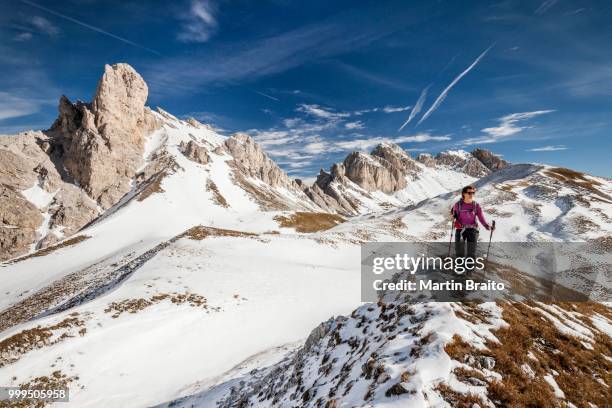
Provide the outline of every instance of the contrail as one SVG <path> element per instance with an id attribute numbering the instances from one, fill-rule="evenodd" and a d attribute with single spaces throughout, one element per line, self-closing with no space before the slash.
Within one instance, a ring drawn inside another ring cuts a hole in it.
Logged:
<path id="1" fill-rule="evenodd" d="M 430 85 L 425 88 L 422 91 L 417 101 L 411 111 L 408 118 L 404 123 L 398 130 L 399 133 L 404 127 L 410 123 L 413 119 L 421 110 L 424 103 L 425 102 L 428 91 L 431 85 Z"/>
<path id="2" fill-rule="evenodd" d="M 494 44 L 487 48 L 484 52 L 480 54 L 476 60 L 454 79 L 441 93 L 431 106 L 421 118 L 417 124 L 419 124 L 425 120 L 439 107 L 446 97 L 450 91 L 463 77 L 473 69 L 488 52 L 492 48 Z"/>
<path id="3" fill-rule="evenodd" d="M 136 43 L 125 38 L 121 37 L 99 28 L 75 19 L 32 2 L 27 0 L 19 0 L 23 3 L 47 12 L 53 15 L 66 20 L 87 28 L 94 31 L 105 35 L 125 43 L 133 46 L 150 52 L 159 56 L 163 56 L 159 52 Z"/>
<path id="4" fill-rule="evenodd" d="M 252 91 L 260 95 L 275 101 L 279 101 L 279 99 L 277 98 L 264 93 L 256 90 L 254 90 Z"/>

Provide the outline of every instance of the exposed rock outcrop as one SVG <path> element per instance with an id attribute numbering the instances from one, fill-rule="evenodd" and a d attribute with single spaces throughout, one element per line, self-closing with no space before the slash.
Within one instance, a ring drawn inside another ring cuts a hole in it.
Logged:
<path id="1" fill-rule="evenodd" d="M 179 146 L 179 150 L 189 159 L 197 163 L 202 164 L 206 164 L 210 162 L 210 157 L 206 148 L 199 145 L 192 140 L 186 143 L 182 141 Z"/>
<path id="2" fill-rule="evenodd" d="M 296 180 L 290 179 L 282 169 L 264 153 L 260 146 L 249 135 L 242 133 L 236 133 L 224 141 L 224 150 L 234 158 L 229 163 L 233 170 L 234 181 L 250 194 L 263 210 L 316 209 L 317 207 L 310 202 Z M 278 188 L 284 189 L 299 199 L 295 202 L 288 202 L 287 197 L 279 193 Z"/>
<path id="3" fill-rule="evenodd" d="M 25 132 L 17 135 L 0 137 L 0 188 L 3 192 L 3 197 L 0 203 L 0 260 L 9 258 L 25 252 L 33 246 L 40 247 L 47 245 L 73 233 L 97 216 L 98 212 L 95 203 L 78 187 L 64 181 L 58 169 L 48 153 L 51 149 L 50 139 L 43 132 Z"/>
<path id="4" fill-rule="evenodd" d="M 476 158 L 469 153 L 464 151 L 447 151 L 439 153 L 435 158 L 436 163 L 453 169 L 459 171 L 461 171 L 473 177 L 478 178 L 482 177 L 490 173 L 490 170 L 485 166 Z"/>
<path id="5" fill-rule="evenodd" d="M 109 208 L 131 189 L 131 182 L 137 168 L 141 165 L 145 136 L 157 126 L 155 118 L 145 104 L 148 93 L 147 85 L 139 74 L 128 64 L 117 64 L 112 66 L 106 65 L 104 73 L 98 85 L 95 96 L 91 104 L 80 102 L 73 103 L 64 95 L 60 100 L 58 117 L 48 133 L 52 139 L 52 147 L 57 159 L 67 171 L 69 176 L 85 190 L 89 196 L 99 203 L 102 208 Z"/>
<path id="6" fill-rule="evenodd" d="M 227 151 L 234 159 L 234 163 L 239 169 L 244 174 L 260 180 L 273 187 L 281 186 L 286 187 L 295 186 L 295 182 L 288 177 L 278 166 L 278 165 L 267 156 L 261 148 L 259 144 L 255 143 L 251 137 L 243 133 L 236 133 L 226 140 L 224 144 Z"/>
<path id="7" fill-rule="evenodd" d="M 406 187 L 406 181 L 400 168 L 395 168 L 384 159 L 359 152 L 350 153 L 343 162 L 345 170 L 346 177 L 367 191 L 381 191 L 387 193 L 391 193 Z"/>
<path id="8" fill-rule="evenodd" d="M 506 167 L 510 164 L 509 163 L 493 153 L 491 151 L 477 148 L 470 153 L 476 158 L 490 170 L 493 171 Z"/>
<path id="9" fill-rule="evenodd" d="M 2 204 L 0 206 L 0 260 L 6 259 L 24 252 L 35 240 L 37 236 L 36 230 L 43 220 L 43 218 L 39 210 L 19 193 L 6 185 L 0 185 L 0 200 Z"/>
<path id="10" fill-rule="evenodd" d="M 417 161 L 427 166 L 432 168 L 436 167 L 436 163 L 437 164 L 435 159 L 431 154 L 427 153 L 420 153 L 416 158 Z"/>
<path id="11" fill-rule="evenodd" d="M 2 194 L 0 205 L 0 261 L 27 252 L 31 247 L 41 248 L 74 233 L 97 217 L 102 209 L 110 208 L 126 193 L 131 190 L 136 171 L 142 164 L 145 136 L 159 125 L 154 116 L 145 105 L 148 91 L 144 80 L 128 64 L 118 64 L 106 67 L 92 103 L 72 102 L 65 96 L 60 97 L 58 118 L 48 131 L 25 132 L 14 136 L 0 137 L 0 190 Z"/>
<path id="12" fill-rule="evenodd" d="M 300 186 L 310 199 L 326 210 L 351 214 L 357 212 L 363 200 L 373 200 L 370 193 L 379 192 L 391 194 L 401 191 L 420 178 L 425 170 L 432 177 L 431 169 L 451 170 L 477 178 L 483 177 L 498 169 L 502 168 L 508 164 L 489 151 L 477 149 L 472 153 L 464 151 L 444 151 L 435 156 L 425 153 L 419 154 L 415 159 L 399 146 L 391 143 L 381 143 L 373 149 L 371 153 L 355 152 L 349 154 L 341 164 L 333 164 L 330 173 L 322 170 L 312 186 Z M 411 198 L 404 194 L 404 199 Z M 447 179 L 442 182 L 447 184 Z M 422 190 L 421 186 L 416 190 Z"/>

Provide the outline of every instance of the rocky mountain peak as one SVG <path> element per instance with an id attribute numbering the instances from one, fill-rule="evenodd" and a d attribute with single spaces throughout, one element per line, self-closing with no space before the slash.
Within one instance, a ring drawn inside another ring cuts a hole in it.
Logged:
<path id="1" fill-rule="evenodd" d="M 494 171 L 508 166 L 510 164 L 499 156 L 495 154 L 488 150 L 477 148 L 470 153 L 489 169 L 489 170 Z"/>
<path id="2" fill-rule="evenodd" d="M 429 167 L 434 168 L 440 166 L 464 173 L 472 177 L 479 178 L 484 176 L 492 172 L 480 160 L 468 152 L 463 150 L 451 150 L 438 153 L 435 157 L 430 154 L 426 153 L 419 154 L 416 159 L 419 162 Z"/>
<path id="3" fill-rule="evenodd" d="M 394 168 L 400 169 L 404 173 L 406 174 L 419 172 L 419 168 L 413 158 L 403 149 L 398 145 L 390 143 L 381 143 L 374 148 L 371 153 L 372 156 L 380 157 L 385 160 Z"/>
<path id="4" fill-rule="evenodd" d="M 381 191 L 387 193 L 391 193 L 406 187 L 406 182 L 403 171 L 402 158 L 397 155 L 393 150 L 382 147 L 377 151 L 379 155 L 370 155 L 360 152 L 353 152 L 346 157 L 343 163 L 346 177 L 362 188 L 367 191 Z"/>
<path id="5" fill-rule="evenodd" d="M 142 156 L 145 136 L 157 126 L 157 122 L 145 104 L 148 93 L 147 85 L 139 74 L 128 64 L 116 64 L 111 66 L 107 65 L 100 80 L 92 103 L 72 102 L 63 95 L 59 103 L 59 116 L 48 133 L 51 137 L 56 158 L 68 172 L 69 177 L 73 180 L 104 208 L 110 207 L 130 190 L 135 171 L 142 163 Z"/>
<path id="6" fill-rule="evenodd" d="M 229 154 L 233 156 L 235 164 L 243 174 L 250 176 L 263 181 L 271 186 L 287 186 L 293 183 L 287 176 L 265 153 L 261 148 L 248 134 L 242 133 L 235 133 L 225 141 L 224 145 Z"/>
<path id="7" fill-rule="evenodd" d="M 96 127 L 101 135 L 111 143 L 116 142 L 120 138 L 128 141 L 132 144 L 138 146 L 143 144 L 143 132 L 139 128 L 145 118 L 145 104 L 148 94 L 148 87 L 144 80 L 129 64 L 120 63 L 111 66 L 105 65 L 104 73 L 99 81 L 91 110 L 94 115 Z"/>

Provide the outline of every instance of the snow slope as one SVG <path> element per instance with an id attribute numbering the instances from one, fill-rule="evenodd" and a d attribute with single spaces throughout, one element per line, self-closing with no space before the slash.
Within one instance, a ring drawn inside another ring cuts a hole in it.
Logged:
<path id="1" fill-rule="evenodd" d="M 445 349 L 459 335 L 476 351 L 489 347 L 501 336 L 503 307 L 489 304 L 473 311 L 454 304 L 419 304 L 398 313 L 399 305 L 359 304 L 360 242 L 428 239 L 447 240 L 448 208 L 458 198 L 455 190 L 476 180 L 452 169 L 426 167 L 395 195 L 366 192 L 353 184 L 338 186 L 361 202 L 360 214 L 330 229 L 310 233 L 296 232 L 300 225 L 280 227 L 278 216 L 290 217 L 295 210 L 320 211 L 297 191 L 269 186 L 251 177 L 250 182 L 284 198 L 288 211 L 262 209 L 250 190 L 236 180 L 232 157 L 222 148 L 225 138 L 205 126 L 184 122 L 161 110 L 157 115 L 164 124 L 147 142 L 141 177 L 134 180 L 133 190 L 92 224 L 53 247 L 1 264 L 0 333 L 0 385 L 17 386 L 58 374 L 71 391 L 71 407 L 140 407 L 173 403 L 180 406 L 234 406 L 246 398 L 252 406 L 316 406 L 319 397 L 333 393 L 336 406 L 428 406 L 453 405 L 438 385 L 445 384 L 460 393 L 470 392 L 487 399 L 487 385 L 473 381 L 470 386 L 456 378 L 455 369 L 465 363 Z M 612 182 L 608 180 L 538 165 L 515 165 L 477 181 L 478 196 L 489 217 L 499 219 L 498 240 L 583 240 L 610 236 Z M 580 336 L 584 350 L 601 352 L 602 337 L 609 343 L 610 316 L 606 308 L 592 312 L 559 310 L 533 305 L 544 320 L 567 336 Z M 204 165 L 189 159 L 181 152 L 181 144 L 191 141 L 205 149 L 211 160 Z M 488 383 L 506 374 L 487 368 L 487 355 L 473 351 L 474 365 Z M 540 379 L 551 374 L 566 398 L 574 398 L 558 375 L 535 366 L 530 368 Z M 45 199 L 33 186 L 27 198 L 42 205 Z"/>

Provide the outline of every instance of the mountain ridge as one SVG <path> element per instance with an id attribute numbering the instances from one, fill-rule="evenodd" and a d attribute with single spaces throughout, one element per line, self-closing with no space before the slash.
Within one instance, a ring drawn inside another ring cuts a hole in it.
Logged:
<path id="1" fill-rule="evenodd" d="M 167 122 L 180 120 L 159 108 L 156 114 L 146 106 L 148 88 L 141 76 L 128 64 L 121 63 L 105 67 L 91 103 L 72 102 L 64 95 L 59 100 L 58 117 L 48 130 L 23 132 L 15 136 L 4 136 L 0 142 L 0 153 L 3 163 L 0 172 L 3 200 L 0 213 L 3 226 L 0 230 L 0 259 L 6 259 L 49 246 L 72 235 L 117 204 L 125 202 L 136 189 L 153 189 L 173 166 L 171 157 L 161 153 L 149 166 L 144 165 L 146 139 Z M 472 169 L 478 161 L 477 157 L 446 159 L 443 152 L 431 160 L 415 160 L 398 145 L 380 144 L 369 154 L 360 152 L 349 153 L 342 164 L 333 164 L 329 173 L 322 170 L 314 184 L 306 185 L 300 180 L 290 179 L 249 135 L 238 133 L 228 137 L 222 146 L 232 157 L 234 181 L 265 209 L 323 211 L 352 215 L 385 210 L 394 205 L 413 203 L 443 191 L 456 189 L 473 180 L 463 174 L 473 177 L 488 172 L 482 163 L 478 173 Z M 181 152 L 202 165 L 210 160 L 206 146 L 191 140 L 182 142 Z M 434 171 L 427 174 L 438 186 L 433 192 L 404 190 L 428 170 L 420 163 L 425 163 Z M 195 128 L 213 130 L 190 118 L 182 123 Z M 442 167 L 450 171 L 437 177 L 435 170 Z M 289 191 L 292 197 L 288 200 L 278 189 Z M 18 181 L 11 175 L 22 174 Z M 488 157 L 497 157 L 488 151 Z"/>

